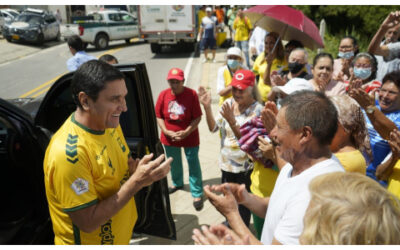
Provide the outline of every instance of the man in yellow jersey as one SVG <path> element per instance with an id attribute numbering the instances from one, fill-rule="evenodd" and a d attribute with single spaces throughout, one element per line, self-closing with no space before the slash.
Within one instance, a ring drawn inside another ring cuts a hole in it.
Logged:
<path id="1" fill-rule="evenodd" d="M 132 159 L 119 122 L 120 115 L 127 110 L 125 99 L 127 91 L 123 74 L 117 69 L 105 62 L 94 60 L 84 63 L 74 74 L 71 87 L 73 98 L 77 108 L 53 136 L 46 151 L 44 162 L 44 170 L 46 194 L 55 236 L 55 244 L 128 244 L 137 218 L 137 214 L 134 196 L 141 188 L 165 177 L 169 170 L 172 157 L 162 163 L 164 154 L 151 162 L 152 154 L 144 156 L 140 161 Z"/>

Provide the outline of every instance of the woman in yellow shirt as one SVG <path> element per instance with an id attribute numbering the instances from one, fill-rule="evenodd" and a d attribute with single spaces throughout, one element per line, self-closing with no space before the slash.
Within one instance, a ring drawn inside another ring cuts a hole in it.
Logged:
<path id="1" fill-rule="evenodd" d="M 270 74 L 271 71 L 279 71 L 288 66 L 288 64 L 284 57 L 284 49 L 281 41 L 279 41 L 274 51 L 272 51 L 277 40 L 279 36 L 277 32 L 269 32 L 265 38 L 264 53 L 260 53 L 253 65 L 253 72 L 257 75 L 259 75 L 258 88 L 263 101 L 266 102 L 268 94 L 271 91 Z M 266 67 L 269 65 L 271 67 Z"/>
<path id="2" fill-rule="evenodd" d="M 400 156 L 400 131 L 395 128 L 390 134 L 389 144 L 391 148 L 392 154 L 391 152 L 390 157 L 387 161 L 386 158 L 383 163 L 378 166 L 376 170 L 376 176 L 378 180 L 383 180 L 388 181 L 388 185 L 387 190 L 400 199 L 400 160 L 399 162 Z"/>
<path id="3" fill-rule="evenodd" d="M 343 95 L 339 96 L 335 96 L 329 97 L 334 104 L 338 112 L 338 128 L 330 146 L 331 150 L 338 159 L 347 172 L 357 172 L 365 175 L 367 163 L 365 157 L 369 157 L 367 158 L 372 161 L 372 153 L 370 145 L 369 136 L 366 126 L 366 122 L 360 107 L 356 101 L 347 95 Z"/>

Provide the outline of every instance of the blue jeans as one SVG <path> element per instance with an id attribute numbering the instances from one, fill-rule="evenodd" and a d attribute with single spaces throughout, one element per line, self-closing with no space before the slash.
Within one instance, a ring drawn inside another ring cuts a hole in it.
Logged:
<path id="1" fill-rule="evenodd" d="M 250 68 L 249 53 L 248 49 L 249 49 L 248 41 L 247 40 L 245 41 L 235 41 L 235 47 L 237 47 L 241 49 L 244 54 L 246 62 L 248 68 Z"/>
<path id="2" fill-rule="evenodd" d="M 199 147 L 184 147 L 184 150 L 188 164 L 189 168 L 189 181 L 191 193 L 193 198 L 201 197 L 203 194 L 203 189 L 201 168 L 198 155 Z M 177 147 L 164 145 L 165 150 L 167 157 L 172 157 L 173 159 L 171 166 L 171 173 L 173 185 L 176 187 L 183 187 L 183 170 L 181 152 L 181 148 Z"/>

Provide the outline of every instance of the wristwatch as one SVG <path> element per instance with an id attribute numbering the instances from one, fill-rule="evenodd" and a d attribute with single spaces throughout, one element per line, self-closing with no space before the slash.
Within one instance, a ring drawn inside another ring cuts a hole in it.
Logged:
<path id="1" fill-rule="evenodd" d="M 366 113 L 369 114 L 373 114 L 375 110 L 375 106 L 373 105 L 369 105 L 371 106 L 366 107 Z"/>

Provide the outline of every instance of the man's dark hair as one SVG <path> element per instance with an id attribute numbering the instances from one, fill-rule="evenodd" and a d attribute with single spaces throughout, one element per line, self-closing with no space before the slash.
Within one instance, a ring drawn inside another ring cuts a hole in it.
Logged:
<path id="1" fill-rule="evenodd" d="M 308 125 L 312 130 L 313 136 L 316 138 L 321 146 L 328 145 L 330 144 L 337 130 L 338 118 L 337 110 L 334 105 L 324 93 L 315 91 L 303 90 L 301 91 L 297 91 L 286 97 L 281 101 L 282 108 L 286 106 L 285 118 L 292 130 L 297 130 Z"/>
<path id="2" fill-rule="evenodd" d="M 99 92 L 104 89 L 108 82 L 120 79 L 124 79 L 124 75 L 117 69 L 108 63 L 96 60 L 90 60 L 79 67 L 75 72 L 72 80 L 71 87 L 73 99 L 75 103 L 78 107 L 82 109 L 82 106 L 79 100 L 78 96 L 80 92 L 86 93 L 93 101 L 97 100 Z"/>
<path id="3" fill-rule="evenodd" d="M 285 48 L 287 48 L 291 46 L 293 46 L 295 48 L 304 48 L 304 46 L 300 41 L 296 40 L 290 40 L 285 46 Z"/>
<path id="4" fill-rule="evenodd" d="M 76 50 L 76 51 L 80 51 L 84 50 L 83 46 L 83 42 L 79 36 L 77 35 L 72 35 L 74 36 L 70 36 L 67 41 L 68 46 L 69 46 Z"/>
<path id="5" fill-rule="evenodd" d="M 117 58 L 112 55 L 108 54 L 106 54 L 102 55 L 99 59 L 101 61 L 105 62 L 109 62 L 113 60 L 115 60 L 118 65 L 118 61 Z"/>
<path id="6" fill-rule="evenodd" d="M 385 75 L 382 81 L 382 85 L 386 83 L 388 81 L 392 82 L 396 85 L 399 90 L 400 90 L 400 71 L 394 71 Z"/>

